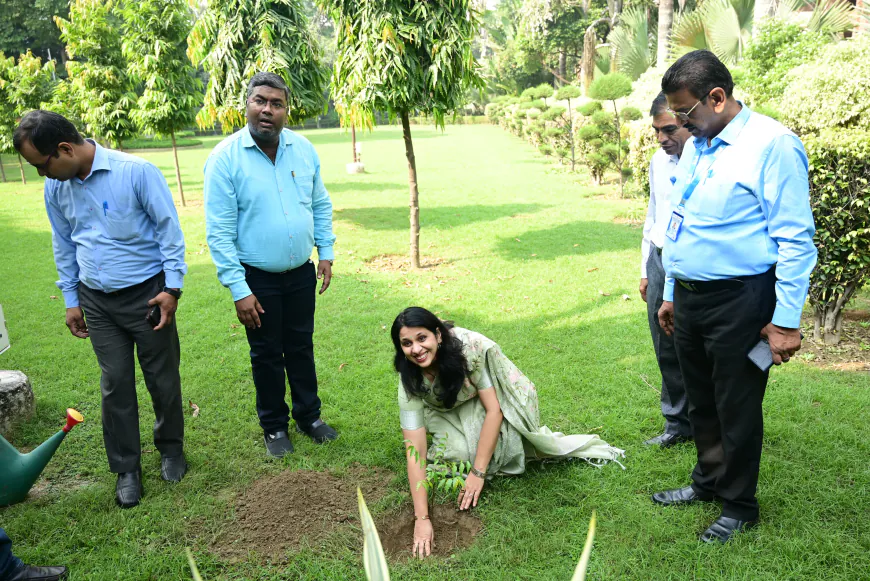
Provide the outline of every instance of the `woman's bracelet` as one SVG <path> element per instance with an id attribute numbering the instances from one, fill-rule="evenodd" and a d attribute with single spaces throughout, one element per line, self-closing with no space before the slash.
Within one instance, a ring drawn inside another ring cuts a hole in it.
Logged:
<path id="1" fill-rule="evenodd" d="M 416 516 L 415 514 L 415 520 L 429 520 L 429 515 L 420 516 Z"/>
<path id="2" fill-rule="evenodd" d="M 470 471 L 471 473 L 480 478 L 485 478 L 487 475 L 487 473 L 480 470 L 479 470 L 472 465 Z"/>

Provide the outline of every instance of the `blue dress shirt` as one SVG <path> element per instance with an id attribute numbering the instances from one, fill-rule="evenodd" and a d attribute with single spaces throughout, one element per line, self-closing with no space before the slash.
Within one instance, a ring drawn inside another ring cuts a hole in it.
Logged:
<path id="1" fill-rule="evenodd" d="M 697 281 L 736 278 L 764 273 L 776 264 L 776 306 L 772 323 L 787 328 L 798 328 L 817 254 L 813 241 L 815 227 L 809 202 L 808 161 L 802 143 L 791 131 L 772 119 L 754 112 L 741 103 L 742 110 L 708 145 L 705 138 L 697 138 L 687 144 L 675 174 L 675 185 L 671 199 L 672 208 L 676 209 L 687 186 L 693 180 L 692 167 L 696 165 L 695 174 L 703 177 L 685 205 L 684 219 L 676 241 L 667 239 L 663 251 L 663 262 L 668 278 L 665 285 L 664 300 L 673 301 L 674 279 Z"/>
<path id="2" fill-rule="evenodd" d="M 157 167 L 143 159 L 121 152 L 104 148 L 90 140 L 96 149 L 90 174 L 83 180 L 74 177 L 64 182 L 46 178 L 44 188 L 45 204 L 52 229 L 54 255 L 59 277 L 57 284 L 63 294 L 67 309 L 79 306 L 78 287 L 80 282 L 90 288 L 106 292 L 114 292 L 145 281 L 163 270 L 165 274 L 165 285 L 171 288 L 181 288 L 187 268 L 184 258 L 185 247 L 183 235 L 170 190 L 163 175 Z"/>
<path id="3" fill-rule="evenodd" d="M 319 158 L 311 143 L 305 138 L 287 129 L 282 131 L 274 163 L 256 144 L 246 126 L 217 145 L 206 161 L 204 186 L 207 240 L 220 282 L 231 291 L 234 302 L 252 294 L 246 282 L 242 263 L 270 272 L 283 272 L 300 266 L 309 260 L 316 244 L 320 260 L 333 260 L 332 204 L 321 178 Z"/>

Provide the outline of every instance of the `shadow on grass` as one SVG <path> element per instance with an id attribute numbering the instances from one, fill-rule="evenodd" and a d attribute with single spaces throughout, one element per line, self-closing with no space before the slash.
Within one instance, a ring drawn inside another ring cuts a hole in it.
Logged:
<path id="1" fill-rule="evenodd" d="M 344 181 L 340 182 L 326 183 L 327 190 L 331 193 L 358 192 L 384 192 L 388 191 L 395 192 L 408 192 L 408 184 L 387 183 L 387 182 Z"/>
<path id="2" fill-rule="evenodd" d="M 626 226 L 596 221 L 579 221 L 545 230 L 533 230 L 515 237 L 501 238 L 495 247 L 495 251 L 505 258 L 513 260 L 524 260 L 533 256 L 538 259 L 550 259 L 578 254 L 593 254 L 598 252 L 617 251 L 633 248 L 639 245 L 640 234 L 638 230 L 633 230 Z"/>
<path id="3" fill-rule="evenodd" d="M 421 227 L 435 227 L 445 229 L 481 222 L 497 220 L 504 217 L 540 211 L 546 206 L 538 204 L 505 204 L 501 205 L 482 205 L 450 206 L 430 208 L 423 207 L 420 211 L 420 219 Z M 371 230 L 404 230 L 408 228 L 409 212 L 406 207 L 374 207 L 370 208 L 348 208 L 335 210 L 335 219 L 349 221 Z"/>

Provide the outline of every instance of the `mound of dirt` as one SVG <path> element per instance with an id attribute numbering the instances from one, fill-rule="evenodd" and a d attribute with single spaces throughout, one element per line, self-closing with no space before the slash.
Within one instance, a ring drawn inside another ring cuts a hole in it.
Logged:
<path id="1" fill-rule="evenodd" d="M 410 263 L 410 258 L 406 255 L 391 255 L 383 254 L 368 258 L 364 261 L 367 267 L 371 270 L 386 272 L 400 272 L 413 270 Z M 421 267 L 424 269 L 437 267 L 449 263 L 445 259 L 427 254 L 421 258 Z"/>
<path id="2" fill-rule="evenodd" d="M 347 475 L 340 477 L 327 472 L 302 470 L 285 472 L 258 480 L 237 498 L 235 514 L 236 518 L 212 544 L 212 551 L 224 558 L 232 560 L 245 558 L 251 551 L 273 559 L 283 558 L 287 551 L 298 548 L 303 541 L 313 545 L 328 536 L 349 521 L 359 522 L 356 488 L 360 487 L 369 506 L 383 498 L 393 474 L 383 469 L 356 466 L 349 469 Z"/>
<path id="3" fill-rule="evenodd" d="M 472 512 L 458 510 L 453 502 L 434 506 L 430 511 L 430 516 L 434 529 L 434 540 L 433 555 L 445 557 L 471 545 L 474 539 L 483 529 L 480 519 Z M 378 520 L 377 527 L 384 550 L 388 557 L 395 560 L 404 560 L 412 557 L 413 537 L 415 523 L 413 506 L 409 506 Z"/>

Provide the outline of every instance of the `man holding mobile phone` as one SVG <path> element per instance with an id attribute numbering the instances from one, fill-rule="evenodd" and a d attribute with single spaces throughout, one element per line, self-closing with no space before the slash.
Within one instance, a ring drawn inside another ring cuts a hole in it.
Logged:
<path id="1" fill-rule="evenodd" d="M 734 98 L 732 74 L 712 52 L 701 50 L 682 55 L 666 72 L 661 83 L 671 112 L 695 139 L 677 167 L 669 226 L 663 251 L 663 263 L 667 277 L 659 319 L 664 330 L 674 334 L 676 350 L 689 401 L 689 415 L 698 452 L 690 486 L 654 493 L 653 501 L 664 506 L 722 500 L 722 514 L 701 536 L 702 542 L 727 542 L 732 535 L 755 525 L 760 515 L 756 496 L 763 437 L 762 403 L 769 373 L 747 357 L 761 337 L 767 339 L 773 364 L 787 362 L 800 347 L 800 320 L 817 254 L 813 241 L 815 229 L 809 200 L 808 161 L 800 138 L 775 120 L 754 112 Z"/>
<path id="2" fill-rule="evenodd" d="M 183 410 L 179 369 L 180 351 L 175 315 L 186 269 L 184 239 L 167 181 L 157 167 L 141 158 L 101 147 L 91 139 L 84 140 L 72 123 L 57 113 L 37 109 L 24 116 L 13 135 L 14 148 L 46 178 L 44 189 L 45 203 L 52 230 L 55 261 L 66 306 L 66 323 L 74 337 L 90 339 L 100 366 L 103 432 L 110 470 L 118 475 L 115 500 L 123 509 L 138 505 L 143 492 L 140 459 L 141 453 L 134 362 L 134 346 L 155 411 L 154 442 L 161 455 L 161 477 L 169 482 L 180 482 L 188 468 L 183 452 Z"/>

